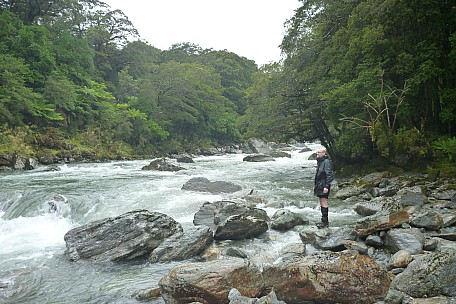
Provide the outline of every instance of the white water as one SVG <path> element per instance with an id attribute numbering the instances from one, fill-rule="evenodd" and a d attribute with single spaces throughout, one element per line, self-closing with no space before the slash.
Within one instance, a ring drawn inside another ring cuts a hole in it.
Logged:
<path id="1" fill-rule="evenodd" d="M 313 152 L 298 153 L 301 146 L 291 151 L 292 158 L 278 158 L 273 162 L 242 162 L 246 155 L 238 154 L 194 158 L 194 164 L 179 164 L 187 169 L 176 172 L 161 172 L 140 170 L 152 160 L 114 162 L 98 164 L 60 165 L 60 171 L 46 171 L 42 169 L 31 171 L 0 174 L 0 210 L 7 210 L 0 213 L 0 303 L 139 303 L 131 297 L 137 291 L 156 286 L 161 277 L 169 271 L 176 263 L 151 264 L 147 263 L 106 263 L 101 265 L 83 261 L 70 262 L 65 255 L 65 244 L 63 236 L 72 228 L 98 219 L 115 216 L 136 209 L 146 209 L 167 214 L 182 224 L 184 228 L 192 226 L 193 215 L 204 202 L 222 200 L 224 196 L 180 190 L 182 185 L 193 177 L 204 177 L 212 181 L 220 180 L 238 183 L 245 189 L 254 189 L 267 199 L 268 203 L 259 207 L 264 208 L 270 216 L 281 206 L 307 216 L 311 223 L 319 220 L 320 215 L 317 200 L 311 195 L 316 162 L 307 160 Z M 282 232 L 270 231 L 260 238 L 235 242 L 221 242 L 219 246 L 238 246 L 248 253 L 252 260 L 260 266 L 277 260 L 284 245 L 301 242 L 297 231 Z M 332 199 L 329 215 L 333 226 L 355 220 L 356 216 L 350 209 Z M 315 151 L 320 145 L 308 144 Z M 164 303 L 159 298 L 155 303 Z"/>

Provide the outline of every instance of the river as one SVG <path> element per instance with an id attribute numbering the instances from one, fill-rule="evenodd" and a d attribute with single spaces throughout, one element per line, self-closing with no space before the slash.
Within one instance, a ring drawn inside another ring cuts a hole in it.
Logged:
<path id="1" fill-rule="evenodd" d="M 204 177 L 212 181 L 225 181 L 234 182 L 246 189 L 253 189 L 267 200 L 267 204 L 257 206 L 266 210 L 271 217 L 280 206 L 302 214 L 313 223 L 319 221 L 320 215 L 318 201 L 312 194 L 316 161 L 307 159 L 320 145 L 307 143 L 312 151 L 300 153 L 303 145 L 297 145 L 289 152 L 292 158 L 277 158 L 272 162 L 243 162 L 244 154 L 231 154 L 219 156 L 194 157 L 194 164 L 179 164 L 187 169 L 176 172 L 146 171 L 142 168 L 152 160 L 122 161 L 103 163 L 61 164 L 58 171 L 50 171 L 43 167 L 30 171 L 0 172 L 0 303 L 29 303 L 33 304 L 60 303 L 140 303 L 131 296 L 137 292 L 158 285 L 158 280 L 179 262 L 151 264 L 147 262 L 115 263 L 93 263 L 85 261 L 70 262 L 65 254 L 64 234 L 71 228 L 103 218 L 116 216 L 132 210 L 143 209 L 167 214 L 182 224 L 185 229 L 193 225 L 193 215 L 204 202 L 224 199 L 225 195 L 215 195 L 181 190 L 182 185 L 193 177 Z M 272 263 L 280 257 L 280 249 L 287 244 L 300 242 L 297 231 L 279 232 L 270 230 L 265 236 L 253 240 L 221 242 L 219 246 L 236 246 L 248 252 L 256 264 Z M 332 227 L 356 221 L 357 216 L 350 207 L 339 201 L 330 199 L 330 217 Z M 164 303 L 160 298 L 151 303 Z"/>

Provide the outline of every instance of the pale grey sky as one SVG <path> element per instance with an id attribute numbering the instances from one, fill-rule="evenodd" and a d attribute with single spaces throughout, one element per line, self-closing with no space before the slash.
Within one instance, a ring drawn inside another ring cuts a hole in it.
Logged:
<path id="1" fill-rule="evenodd" d="M 217 50 L 226 50 L 253 60 L 259 65 L 269 63 L 280 59 L 280 46 L 285 31 L 283 23 L 294 15 L 294 11 L 299 5 L 299 0 L 103 0 L 114 9 L 120 9 L 131 21 L 143 39 L 151 45 L 163 50 L 168 49 L 172 44 L 186 42 L 197 44 L 204 49 L 209 48 Z"/>

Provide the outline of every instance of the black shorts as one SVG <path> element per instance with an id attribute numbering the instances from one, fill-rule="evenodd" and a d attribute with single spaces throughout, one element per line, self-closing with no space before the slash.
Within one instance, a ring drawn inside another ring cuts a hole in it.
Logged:
<path id="1" fill-rule="evenodd" d="M 319 195 L 316 195 L 320 198 L 324 198 L 328 199 L 329 197 L 329 190 L 327 193 Z"/>

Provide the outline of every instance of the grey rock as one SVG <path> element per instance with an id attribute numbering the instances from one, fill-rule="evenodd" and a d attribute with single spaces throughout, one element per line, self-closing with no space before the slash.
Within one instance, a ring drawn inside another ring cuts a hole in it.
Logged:
<path id="1" fill-rule="evenodd" d="M 113 261 L 130 260 L 150 254 L 156 248 L 167 238 L 175 233 L 182 232 L 182 228 L 180 224 L 167 215 L 155 212 L 150 212 L 146 210 L 135 210 L 116 217 L 104 219 L 89 223 L 72 229 L 65 234 L 64 239 L 66 243 L 67 253 L 71 260 L 88 259 L 94 261 Z"/>
<path id="2" fill-rule="evenodd" d="M 384 241 L 386 249 L 387 248 L 394 253 L 400 250 L 406 250 L 412 254 L 417 254 L 422 253 L 425 241 L 425 236 L 421 233 L 419 229 L 415 228 L 408 229 L 396 228 L 388 231 L 385 236 Z"/>
<path id="3" fill-rule="evenodd" d="M 289 230 L 296 226 L 308 224 L 309 222 L 308 220 L 303 218 L 300 214 L 295 213 L 287 209 L 279 209 L 281 210 L 277 210 L 271 218 L 271 228 L 277 230 L 284 231 Z"/>
<path id="4" fill-rule="evenodd" d="M 240 215 L 233 215 L 228 217 L 225 221 L 219 224 L 216 229 L 214 235 L 214 239 L 219 240 L 238 240 L 251 238 L 256 237 L 267 231 L 269 229 L 267 221 L 263 219 L 258 218 L 250 216 Z"/>
<path id="5" fill-rule="evenodd" d="M 195 177 L 197 178 L 192 178 L 183 185 L 181 189 L 184 190 L 202 192 L 208 192 L 213 194 L 228 193 L 233 193 L 242 190 L 241 186 L 231 182 L 223 181 L 218 181 L 210 182 L 207 178 L 201 177 Z"/>
<path id="6" fill-rule="evenodd" d="M 420 298 L 425 297 L 433 297 L 441 295 L 452 297 L 456 297 L 456 251 L 448 251 L 444 252 L 436 252 L 415 258 L 402 273 L 396 276 L 392 282 L 391 288 L 401 291 L 412 297 Z"/>
<path id="7" fill-rule="evenodd" d="M 155 249 L 153 250 L 148 259 L 151 263 L 183 260 L 191 258 L 203 252 L 213 241 L 213 232 L 208 226 L 199 226 L 198 227 L 192 228 L 187 231 L 180 233 L 176 233 L 168 238 Z"/>

